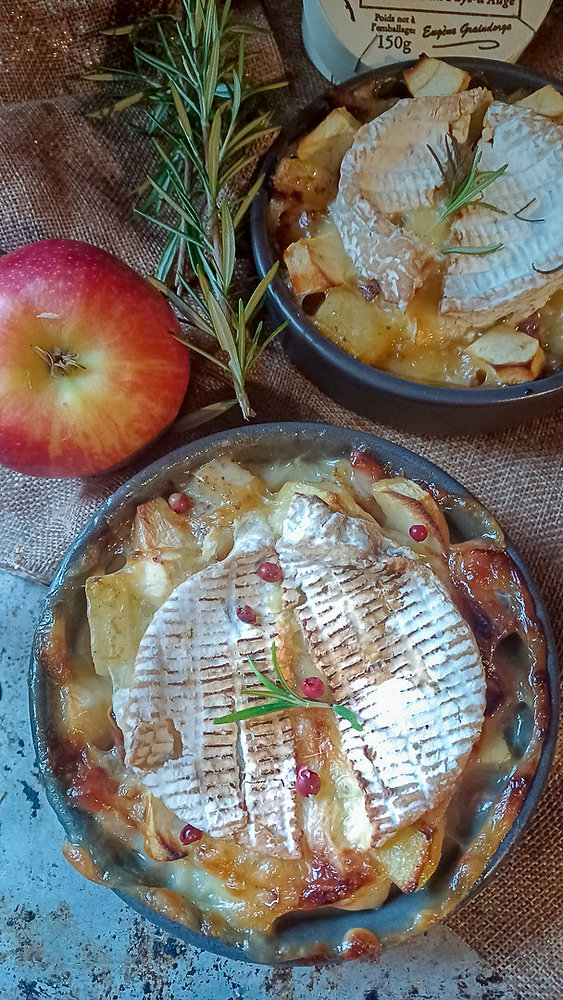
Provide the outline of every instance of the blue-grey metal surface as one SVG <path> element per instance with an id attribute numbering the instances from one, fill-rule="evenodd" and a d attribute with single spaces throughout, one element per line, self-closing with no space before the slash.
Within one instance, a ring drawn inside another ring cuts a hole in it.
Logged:
<path id="1" fill-rule="evenodd" d="M 377 1000 L 516 1000 L 516 996 L 459 938 L 446 928 L 436 928 L 407 945 L 387 952 L 379 962 L 349 964 L 318 970 L 307 968 L 266 969 L 212 956 L 163 934 L 102 887 L 88 883 L 69 866 L 61 855 L 62 829 L 45 799 L 34 764 L 27 710 L 26 677 L 31 640 L 45 592 L 41 586 L 0 573 L 0 1000 L 145 1000 L 268 1000 L 269 996 L 285 1000 Z"/>

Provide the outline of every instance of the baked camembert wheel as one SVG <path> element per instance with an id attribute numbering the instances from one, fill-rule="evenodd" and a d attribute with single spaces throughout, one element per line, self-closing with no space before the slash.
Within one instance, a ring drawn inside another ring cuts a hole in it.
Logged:
<path id="1" fill-rule="evenodd" d="M 467 89 L 470 79 L 466 73 L 427 57 L 404 75 L 413 96 L 402 99 L 367 99 L 368 84 L 350 92 L 336 92 L 360 117 L 339 106 L 299 143 L 294 156 L 282 158 L 273 177 L 272 223 L 291 286 L 305 312 L 323 334 L 362 361 L 393 374 L 418 381 L 466 387 L 495 386 L 530 381 L 559 369 L 563 356 L 563 241 L 559 221 L 563 207 L 563 97 L 548 87 L 527 98 L 497 101 L 485 87 Z"/>
<path id="2" fill-rule="evenodd" d="M 349 459 L 241 464 L 228 457 L 214 458 L 135 507 L 131 518 L 115 522 L 89 549 L 79 571 L 87 607 L 87 625 L 65 624 L 65 601 L 56 604 L 39 657 L 53 684 L 50 765 L 72 805 L 89 813 L 86 837 L 64 847 L 66 856 L 87 878 L 117 886 L 178 922 L 248 948 L 251 956 L 270 961 L 302 952 L 279 943 L 279 919 L 329 906 L 358 911 L 381 907 L 398 894 L 415 894 L 427 883 L 443 856 L 469 849 L 475 821 L 475 788 L 490 802 L 491 789 L 520 766 L 504 738 L 523 685 L 513 694 L 494 657 L 499 640 L 516 631 L 542 651 L 528 599 L 494 522 L 486 520 L 484 542 L 451 542 L 446 514 L 467 502 L 388 471 L 365 451 L 354 451 Z M 509 794 L 480 838 L 476 861 L 467 852 L 463 879 L 455 877 L 448 898 L 475 879 L 514 817 L 515 801 Z M 371 949 L 379 943 L 365 931 Z"/>

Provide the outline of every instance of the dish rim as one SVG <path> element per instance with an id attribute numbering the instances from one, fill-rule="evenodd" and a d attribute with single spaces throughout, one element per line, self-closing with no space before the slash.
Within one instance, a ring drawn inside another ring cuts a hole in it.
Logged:
<path id="1" fill-rule="evenodd" d="M 340 369 L 345 377 L 356 382 L 363 382 L 367 389 L 383 391 L 397 402 L 407 397 L 413 404 L 451 406 L 462 403 L 471 410 L 485 405 L 512 406 L 531 397 L 548 397 L 560 390 L 563 395 L 563 369 L 539 379 L 510 386 L 479 388 L 439 386 L 410 380 L 381 370 L 357 359 L 332 342 L 320 332 L 299 307 L 292 293 L 278 271 L 268 287 L 267 294 L 278 311 L 288 321 L 289 329 L 323 360 Z M 330 86 L 326 91 L 310 103 L 284 126 L 262 161 L 260 171 L 264 176 L 264 181 L 251 206 L 250 219 L 252 249 L 258 274 L 261 279 L 279 258 L 275 253 L 269 233 L 268 210 L 270 195 L 268 182 L 280 157 L 291 143 L 304 134 L 335 106 L 329 102 Z M 530 86 L 536 89 L 550 84 L 563 95 L 563 83 L 519 64 L 506 63 L 489 59 L 460 57 L 442 60 L 474 74 L 498 76 L 498 85 L 503 86 L 501 78 L 516 86 Z M 339 87 L 352 88 L 380 77 L 399 73 L 415 65 L 418 60 L 413 59 L 375 68 L 343 82 Z"/>
<path id="2" fill-rule="evenodd" d="M 348 451 L 361 446 L 366 447 L 397 473 L 402 472 L 470 499 L 477 499 L 463 485 L 428 459 L 383 438 L 341 426 L 306 422 L 249 425 L 213 434 L 181 447 L 158 459 L 119 487 L 100 507 L 88 521 L 68 549 L 45 597 L 33 642 L 28 679 L 30 714 L 33 745 L 42 782 L 49 802 L 70 841 L 82 837 L 87 814 L 69 804 L 68 798 L 49 766 L 48 738 L 49 726 L 47 677 L 37 658 L 42 625 L 48 619 L 53 600 L 63 586 L 67 574 L 104 529 L 108 519 L 145 495 L 152 485 L 186 465 L 195 467 L 202 462 L 225 452 L 236 459 L 237 448 L 259 448 L 265 441 L 294 436 L 297 447 L 301 439 L 305 445 L 324 438 Z M 557 738 L 559 715 L 559 688 L 556 646 L 545 605 L 534 579 L 510 538 L 506 537 L 506 551 L 514 561 L 522 575 L 535 606 L 537 618 L 543 630 L 546 644 L 546 677 L 548 689 L 549 717 L 541 744 L 540 756 L 525 797 L 513 823 L 469 891 L 449 912 L 448 917 L 476 894 L 497 870 L 521 836 L 536 808 L 547 781 Z M 117 896 L 163 931 L 187 943 L 223 957 L 259 964 L 292 966 L 303 962 L 298 960 L 260 963 L 249 957 L 243 947 L 193 930 L 163 915 L 116 888 L 111 889 Z M 350 930 L 362 924 L 362 915 L 377 912 L 374 908 L 366 911 L 337 911 Z M 317 917 L 316 926 L 321 926 L 322 917 Z"/>

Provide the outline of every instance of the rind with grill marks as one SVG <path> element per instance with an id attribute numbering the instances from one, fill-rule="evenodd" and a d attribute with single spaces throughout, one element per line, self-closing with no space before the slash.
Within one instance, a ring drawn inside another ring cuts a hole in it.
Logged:
<path id="1" fill-rule="evenodd" d="M 494 171 L 507 164 L 506 170 L 486 190 L 485 201 L 500 211 L 495 211 L 477 203 L 470 206 L 457 217 L 452 228 L 454 245 L 478 248 L 502 243 L 502 248 L 489 255 L 469 254 L 451 255 L 445 280 L 441 311 L 465 327 L 471 325 L 489 326 L 508 314 L 518 321 L 542 307 L 563 282 L 563 263 L 563 239 L 561 223 L 561 205 L 563 201 L 563 127 L 525 107 L 494 101 L 484 119 L 485 137 L 479 140 L 477 151 L 481 154 L 480 171 Z"/>
<path id="2" fill-rule="evenodd" d="M 144 784 L 185 821 L 217 837 L 230 839 L 279 857 L 301 857 L 302 847 L 295 783 L 297 765 L 293 730 L 289 715 L 279 712 L 235 725 L 213 726 L 214 719 L 248 703 L 241 690 L 256 684 L 246 657 L 250 656 L 272 680 L 271 644 L 276 642 L 282 661 L 297 669 L 300 653 L 292 649 L 288 622 L 294 614 L 303 632 L 305 654 L 325 677 L 330 698 L 349 707 L 364 726 L 360 733 L 336 716 L 343 755 L 347 755 L 360 786 L 372 828 L 375 845 L 450 797 L 482 725 L 485 687 L 483 670 L 473 636 L 442 584 L 426 564 L 382 534 L 375 521 L 334 512 L 317 496 L 296 495 L 290 501 L 281 536 L 275 544 L 264 522 L 242 522 L 232 554 L 181 583 L 155 615 L 141 643 L 135 665 L 133 685 L 123 697 L 114 699 L 117 721 L 123 730 L 126 761 L 141 773 Z M 279 562 L 285 575 L 280 615 L 271 609 L 278 585 L 267 584 L 255 572 L 262 561 Z M 235 608 L 247 604 L 257 612 L 255 626 L 240 622 Z"/>
<path id="3" fill-rule="evenodd" d="M 134 681 L 124 705 L 114 705 L 118 722 L 124 733 L 125 761 L 141 771 L 144 784 L 185 821 L 220 838 L 233 838 L 269 853 L 294 857 L 300 854 L 300 837 L 296 822 L 295 763 L 292 727 L 287 715 L 280 713 L 233 725 L 214 726 L 213 719 L 239 708 L 248 702 L 240 690 L 258 683 L 247 661 L 248 656 L 273 680 L 271 645 L 277 640 L 276 617 L 269 606 L 273 588 L 255 575 L 258 564 L 278 558 L 270 541 L 244 534 L 229 556 L 181 583 L 155 615 L 142 640 L 135 664 Z M 237 606 L 251 606 L 257 615 L 256 625 L 243 624 L 236 615 Z"/>
<path id="4" fill-rule="evenodd" d="M 348 517 L 330 511 L 320 498 L 295 497 L 288 511 L 287 529 L 277 546 L 285 577 L 286 601 L 296 604 L 296 613 L 315 665 L 328 678 L 334 700 L 348 705 L 364 725 L 359 733 L 343 718 L 337 720 L 344 749 L 365 792 L 367 812 L 374 827 L 373 843 L 378 844 L 399 828 L 416 820 L 428 809 L 449 798 L 482 726 L 485 689 L 484 673 L 475 640 L 442 584 L 427 565 L 401 554 L 387 555 L 382 536 L 377 544 L 371 525 L 356 520 L 357 547 L 354 553 L 346 536 Z M 322 546 L 323 537 L 333 543 Z"/>

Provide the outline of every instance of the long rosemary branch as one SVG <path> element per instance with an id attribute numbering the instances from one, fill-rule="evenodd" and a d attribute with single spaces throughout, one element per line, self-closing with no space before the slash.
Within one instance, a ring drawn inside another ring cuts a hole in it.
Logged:
<path id="1" fill-rule="evenodd" d="M 249 78 L 245 56 L 245 39 L 257 29 L 237 23 L 231 11 L 231 0 L 182 0 L 181 17 L 154 16 L 119 31 L 131 40 L 137 71 L 103 71 L 89 76 L 93 79 L 133 80 L 135 92 L 98 113 L 103 115 L 138 102 L 147 110 L 147 126 L 159 155 L 159 166 L 146 182 L 147 198 L 137 213 L 160 227 L 168 236 L 153 282 L 166 295 L 188 329 L 182 341 L 218 365 L 229 376 L 244 419 L 253 415 L 246 389 L 247 377 L 256 360 L 282 327 L 263 338 L 257 315 L 277 265 L 259 282 L 245 302 L 234 289 L 234 272 L 237 253 L 237 234 L 263 178 L 258 178 L 246 193 L 242 193 L 244 179 L 255 163 L 260 144 L 277 132 L 268 112 L 257 112 L 256 97 L 282 83 L 255 88 Z M 189 328 L 195 328 L 215 342 L 208 351 L 190 337 Z"/>

